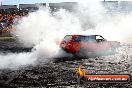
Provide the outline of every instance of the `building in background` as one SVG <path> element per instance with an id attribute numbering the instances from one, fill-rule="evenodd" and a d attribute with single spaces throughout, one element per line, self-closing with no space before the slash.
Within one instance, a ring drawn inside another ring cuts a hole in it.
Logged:
<path id="1" fill-rule="evenodd" d="M 36 4 L 19 4 L 19 10 L 26 12 L 31 12 L 37 10 L 38 10 L 38 8 Z"/>
<path id="2" fill-rule="evenodd" d="M 60 3 L 42 3 L 28 4 L 19 4 L 18 6 L 16 5 L 2 5 L 1 3 L 0 9 L 0 13 L 5 11 L 5 13 L 12 12 L 19 10 L 23 11 L 30 12 L 38 10 L 39 6 L 49 6 L 52 11 L 55 11 L 61 8 L 71 11 L 73 11 L 78 3 L 76 2 L 64 2 Z M 101 3 L 109 12 L 112 11 L 124 11 L 128 12 L 132 11 L 132 1 L 119 1 L 121 2 L 117 1 L 101 1 Z"/>
<path id="3" fill-rule="evenodd" d="M 118 9 L 119 2 L 117 1 L 104 1 L 106 2 L 101 2 L 105 8 L 109 11 L 117 11 Z"/>
<path id="4" fill-rule="evenodd" d="M 49 6 L 52 11 L 55 11 L 62 8 L 70 11 L 74 9 L 74 7 L 79 3 L 75 2 L 64 2 L 62 3 L 49 3 Z"/>
<path id="5" fill-rule="evenodd" d="M 6 14 L 16 12 L 18 8 L 17 9 L 17 5 L 1 5 L 0 8 L 0 13 L 8 13 Z"/>
<path id="6" fill-rule="evenodd" d="M 120 10 L 121 11 L 129 11 L 127 12 L 132 11 L 132 1 L 121 1 L 120 3 L 119 1 L 118 7 Z"/>

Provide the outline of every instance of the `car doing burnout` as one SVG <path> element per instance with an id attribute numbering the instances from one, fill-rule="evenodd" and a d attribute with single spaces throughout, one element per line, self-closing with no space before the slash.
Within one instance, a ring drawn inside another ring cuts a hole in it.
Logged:
<path id="1" fill-rule="evenodd" d="M 120 43 L 116 41 L 108 41 L 105 39 L 100 35 L 66 35 L 63 39 L 60 46 L 61 46 L 62 49 L 69 53 L 75 54 L 79 54 L 81 51 L 81 53 L 92 52 L 94 53 L 97 52 L 110 51 L 108 50 L 114 49 L 120 45 Z"/>

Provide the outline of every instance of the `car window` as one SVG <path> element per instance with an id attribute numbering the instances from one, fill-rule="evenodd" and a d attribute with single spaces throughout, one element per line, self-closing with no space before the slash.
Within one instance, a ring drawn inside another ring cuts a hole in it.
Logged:
<path id="1" fill-rule="evenodd" d="M 69 42 L 72 38 L 72 36 L 70 35 L 66 35 L 68 36 L 65 36 L 63 40 L 66 42 Z"/>
<path id="2" fill-rule="evenodd" d="M 98 35 L 97 37 L 96 35 L 96 40 L 99 39 L 103 39 L 101 40 L 105 39 L 103 37 Z"/>
<path id="3" fill-rule="evenodd" d="M 81 42 L 85 42 L 85 36 L 80 36 Z"/>
<path id="4" fill-rule="evenodd" d="M 96 36 L 78 36 L 75 38 L 75 42 L 96 42 L 95 37 Z"/>
<path id="5" fill-rule="evenodd" d="M 88 42 L 89 40 L 89 36 L 85 36 L 85 42 Z"/>
<path id="6" fill-rule="evenodd" d="M 89 40 L 89 36 L 81 36 L 81 42 L 88 42 Z"/>
<path id="7" fill-rule="evenodd" d="M 76 42 L 80 42 L 81 41 L 81 37 L 80 36 L 76 36 L 74 41 Z"/>
<path id="8" fill-rule="evenodd" d="M 103 36 L 98 35 L 96 37 L 96 41 L 99 42 L 106 40 L 102 37 Z"/>
<path id="9" fill-rule="evenodd" d="M 95 37 L 96 36 L 89 36 L 88 42 L 96 42 Z"/>

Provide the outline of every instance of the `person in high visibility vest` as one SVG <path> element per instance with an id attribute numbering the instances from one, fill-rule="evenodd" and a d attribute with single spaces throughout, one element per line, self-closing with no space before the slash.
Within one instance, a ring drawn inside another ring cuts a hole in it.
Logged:
<path id="1" fill-rule="evenodd" d="M 86 75 L 86 71 L 84 68 L 83 69 L 81 64 L 78 68 L 77 73 L 78 75 L 77 80 L 79 84 L 83 84 L 84 80 L 85 82 L 85 77 L 84 76 Z"/>
<path id="2" fill-rule="evenodd" d="M 83 69 L 81 64 L 78 68 L 78 74 L 81 76 L 85 76 L 86 75 L 86 71 L 84 68 Z"/>

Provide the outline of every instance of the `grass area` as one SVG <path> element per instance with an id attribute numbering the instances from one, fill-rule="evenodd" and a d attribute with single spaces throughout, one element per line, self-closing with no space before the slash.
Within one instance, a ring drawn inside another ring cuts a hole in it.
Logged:
<path id="1" fill-rule="evenodd" d="M 16 39 L 13 37 L 0 37 L 0 41 L 14 41 Z"/>
<path id="2" fill-rule="evenodd" d="M 7 32 L 8 33 L 1 33 L 0 36 L 0 41 L 14 41 L 15 39 L 11 34 Z"/>

